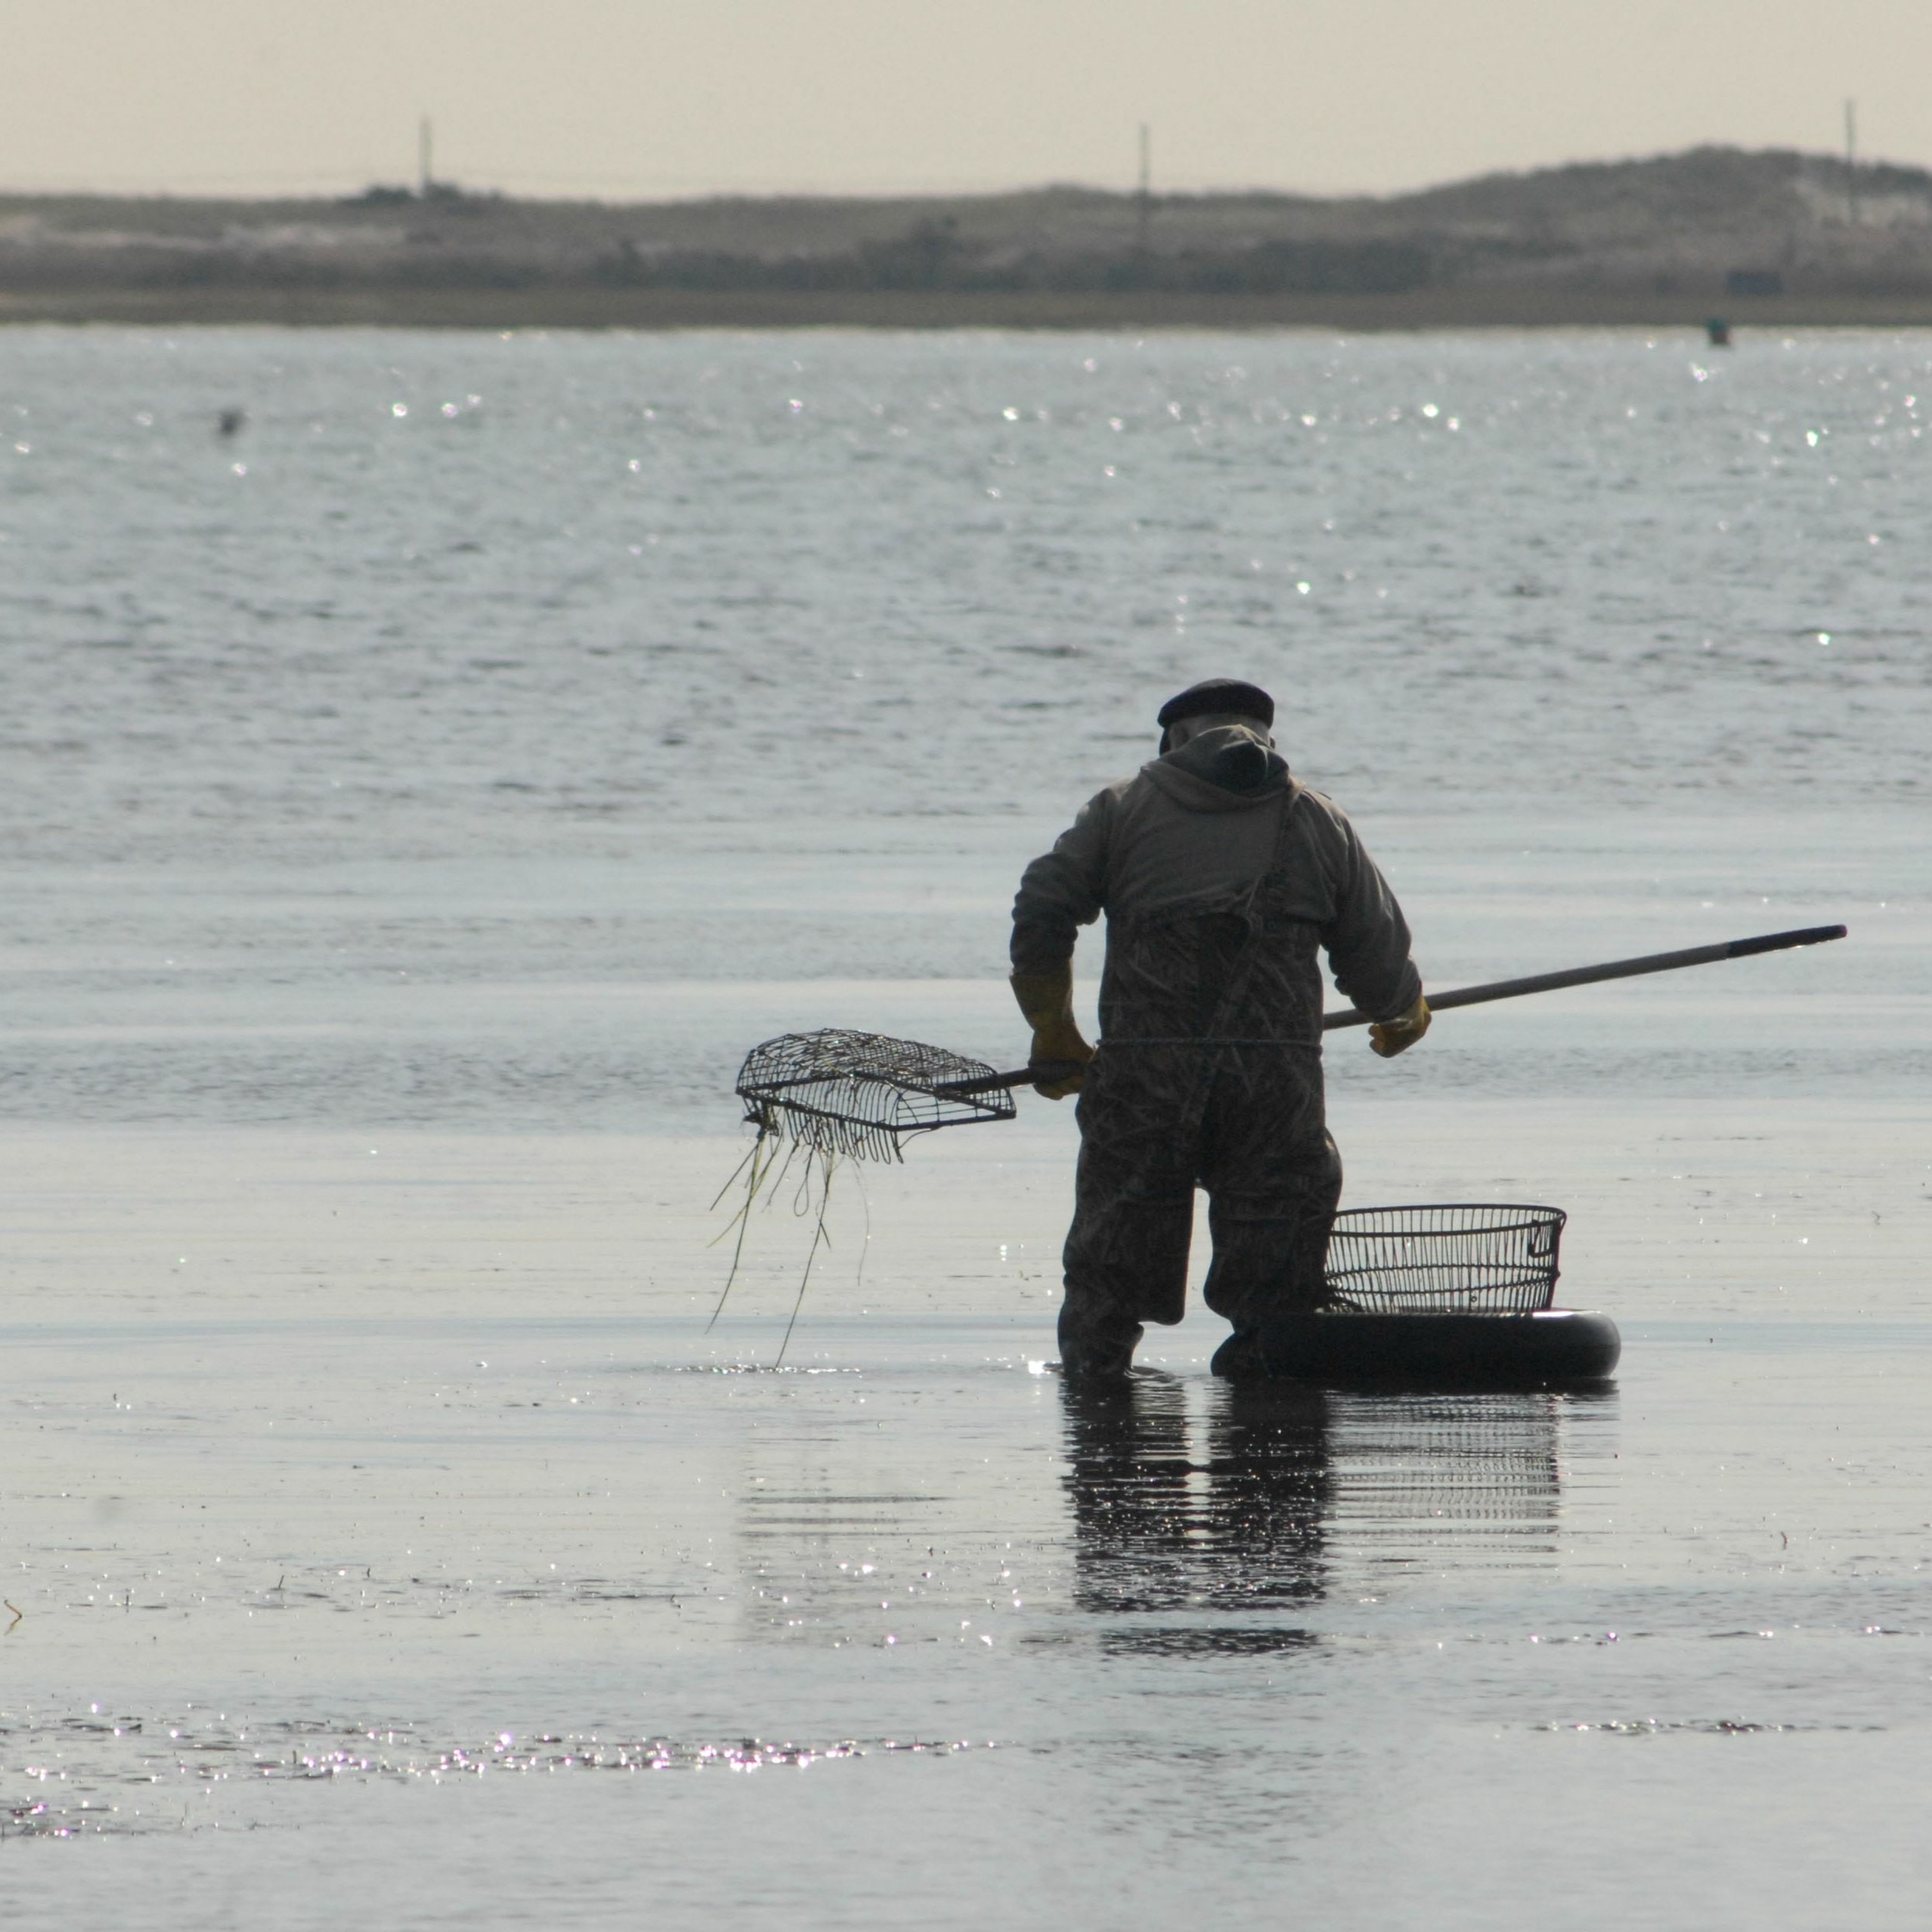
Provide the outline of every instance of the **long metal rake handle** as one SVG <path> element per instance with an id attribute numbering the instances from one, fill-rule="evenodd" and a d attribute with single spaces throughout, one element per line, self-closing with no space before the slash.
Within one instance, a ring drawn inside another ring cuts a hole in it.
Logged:
<path id="1" fill-rule="evenodd" d="M 942 1096 L 961 1097 L 1041 1082 L 1056 1082 L 1081 1071 L 1084 1063 L 1067 1060 L 1049 1062 L 939 1084 L 932 1090 Z"/>
<path id="2" fill-rule="evenodd" d="M 1570 987 L 1657 973 L 1842 939 L 1848 935 L 1846 926 L 1837 925 L 1798 929 L 1450 990 L 1429 997 L 1431 1012 L 1438 1012 Z M 935 1091 L 960 1096 L 1063 1078 L 1078 1070 L 1079 1063 L 1064 1061 L 1017 1069 L 941 1085 Z M 1324 1031 L 1370 1024 L 1374 1016 L 1354 1008 L 1324 1016 Z"/>
<path id="3" fill-rule="evenodd" d="M 1794 930 L 1463 988 L 1428 996 L 1431 1012 L 1438 1012 L 1556 989 L 1664 971 L 1838 940 L 1848 936 L 1846 926 L 1837 925 Z M 1324 1016 L 1323 1030 L 1368 1024 L 1374 1016 L 1354 1008 Z"/>

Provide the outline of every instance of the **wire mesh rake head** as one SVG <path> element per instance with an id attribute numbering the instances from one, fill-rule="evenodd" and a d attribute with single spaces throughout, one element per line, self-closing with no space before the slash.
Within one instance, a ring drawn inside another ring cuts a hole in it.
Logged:
<path id="1" fill-rule="evenodd" d="M 992 1075 L 990 1065 L 925 1044 L 842 1029 L 779 1036 L 752 1049 L 740 1071 L 734 1090 L 746 1104 L 746 1120 L 764 1135 L 784 1135 L 815 1151 L 879 1160 L 899 1160 L 902 1139 L 956 1124 L 1014 1118 L 1015 1100 L 1004 1088 L 968 1095 L 946 1090 L 950 1085 Z"/>
<path id="2" fill-rule="evenodd" d="M 1559 1209 L 1535 1205 L 1456 1204 L 1350 1210 L 1336 1215 L 1327 1246 L 1326 1276 L 1330 1306 L 1358 1312 L 1527 1313 L 1550 1307 L 1558 1274 L 1558 1249 L 1567 1216 Z"/>

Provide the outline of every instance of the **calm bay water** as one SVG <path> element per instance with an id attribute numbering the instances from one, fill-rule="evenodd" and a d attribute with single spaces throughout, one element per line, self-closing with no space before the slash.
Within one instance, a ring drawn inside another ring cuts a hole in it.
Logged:
<path id="1" fill-rule="evenodd" d="M 37 1916 L 106 1902 L 134 1925 L 286 1923 L 728 1910 L 807 1922 L 1156 1925 L 1182 1912 L 1316 1912 L 1338 1924 L 1610 1925 L 1642 1906 L 1661 1924 L 1916 1924 L 1923 1918 L 1928 1438 L 1932 645 L 1924 592 L 1932 337 L 1745 338 L 1730 355 L 1634 334 L 1467 338 L 552 337 L 74 330 L 0 334 L 0 733 L 8 768 L 0 1132 L 8 1149 L 4 1596 L 20 1614 L 0 1646 L 0 1863 Z M 1571 1208 L 1564 1296 L 1625 1322 L 1625 1372 L 1602 1398 L 1235 1397 L 1206 1378 L 1211 1320 L 1154 1336 L 1130 1398 L 1069 1406 L 1045 1363 L 1073 1140 L 1064 1109 L 932 1143 L 845 1192 L 784 1373 L 769 1373 L 806 1237 L 778 1207 L 718 1328 L 712 1194 L 736 1158 L 730 1076 L 752 1040 L 795 1025 L 870 1024 L 1005 1059 L 1022 1046 L 1000 977 L 1016 874 L 1091 790 L 1145 758 L 1161 698 L 1220 670 L 1269 686 L 1291 763 L 1347 805 L 1400 890 L 1435 985 L 1840 919 L 1847 945 L 1444 1018 L 1424 1048 L 1386 1066 L 1348 1041 L 1330 1055 L 1352 1200 L 1547 1198 Z"/>

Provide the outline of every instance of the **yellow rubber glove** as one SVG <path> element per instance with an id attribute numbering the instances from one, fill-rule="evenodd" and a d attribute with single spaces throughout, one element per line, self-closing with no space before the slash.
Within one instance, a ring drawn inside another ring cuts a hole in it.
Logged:
<path id="1" fill-rule="evenodd" d="M 1059 1061 L 1090 1062 L 1096 1051 L 1081 1035 L 1072 1012 L 1072 978 L 1070 962 L 1066 967 L 1052 974 L 1012 974 L 1010 981 L 1018 1007 L 1034 1030 L 1029 1065 Z M 1084 1076 L 1078 1072 L 1059 1082 L 1036 1083 L 1035 1090 L 1043 1096 L 1056 1100 L 1079 1090 Z"/>
<path id="2" fill-rule="evenodd" d="M 1370 1043 L 1374 1052 L 1384 1058 L 1393 1058 L 1421 1040 L 1430 1028 L 1432 1015 L 1426 998 L 1419 995 L 1412 1006 L 1397 1018 L 1372 1024 L 1369 1029 Z"/>

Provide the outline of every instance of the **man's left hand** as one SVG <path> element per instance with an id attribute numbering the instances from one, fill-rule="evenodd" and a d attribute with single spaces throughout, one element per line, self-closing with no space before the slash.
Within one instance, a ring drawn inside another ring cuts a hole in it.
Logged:
<path id="1" fill-rule="evenodd" d="M 1076 1071 L 1056 1080 L 1034 1082 L 1036 1094 L 1057 1100 L 1082 1090 L 1085 1065 L 1095 1057 L 1095 1050 L 1081 1035 L 1072 1011 L 1072 980 L 1070 964 L 1048 974 L 1012 974 L 1010 982 L 1017 1003 L 1034 1030 L 1028 1064 L 1034 1066 L 1076 1062 Z"/>

